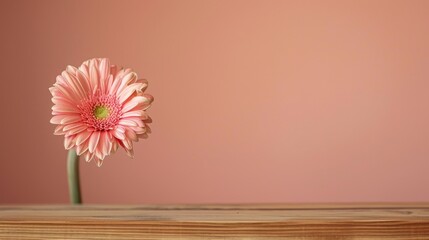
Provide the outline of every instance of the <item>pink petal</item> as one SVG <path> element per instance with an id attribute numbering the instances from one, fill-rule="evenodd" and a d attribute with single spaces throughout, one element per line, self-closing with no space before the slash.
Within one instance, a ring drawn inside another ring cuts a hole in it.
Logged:
<path id="1" fill-rule="evenodd" d="M 69 65 L 66 67 L 67 72 L 72 73 L 70 74 L 76 75 L 76 73 L 78 69 L 76 67 Z"/>
<path id="2" fill-rule="evenodd" d="M 106 92 L 106 85 L 109 76 L 110 70 L 110 63 L 108 59 L 104 58 L 103 58 L 100 63 L 99 69 L 100 75 L 100 79 L 99 79 L 101 91 L 104 93 Z"/>
<path id="3" fill-rule="evenodd" d="M 142 133 L 144 134 L 139 134 L 138 137 L 142 139 L 147 139 L 148 138 L 148 134 L 146 133 Z"/>
<path id="4" fill-rule="evenodd" d="M 65 81 L 69 89 L 71 89 L 76 96 L 80 99 L 84 98 L 85 97 L 85 93 L 84 92 L 81 88 L 80 84 L 78 83 L 76 78 L 72 75 L 70 75 L 67 71 L 63 71 L 61 76 L 57 76 L 59 77 L 63 76 L 62 77 Z"/>
<path id="5" fill-rule="evenodd" d="M 142 83 L 143 85 L 143 86 L 141 90 L 143 92 L 144 92 L 148 86 L 148 81 L 145 79 L 140 79 L 136 80 L 136 83 Z"/>
<path id="6" fill-rule="evenodd" d="M 79 100 L 79 98 L 74 94 L 72 90 L 60 84 L 57 83 L 53 85 L 67 98 L 74 101 L 74 102 L 78 102 Z M 57 79 L 59 78 L 63 78 L 60 76 L 58 76 Z"/>
<path id="7" fill-rule="evenodd" d="M 129 127 L 137 134 L 141 134 L 146 133 L 146 128 L 144 127 Z"/>
<path id="8" fill-rule="evenodd" d="M 83 63 L 79 68 L 78 68 L 83 75 L 87 80 L 89 83 L 89 68 L 88 64 Z"/>
<path id="9" fill-rule="evenodd" d="M 63 127 L 65 126 L 60 125 L 56 127 L 54 131 L 54 135 L 63 135 L 66 133 L 64 132 L 63 131 Z"/>
<path id="10" fill-rule="evenodd" d="M 109 151 L 110 145 L 111 143 L 107 132 L 102 132 L 100 136 L 100 138 L 99 145 L 97 149 L 103 154 L 103 157 L 100 159 L 104 159 L 104 156 L 109 155 Z"/>
<path id="11" fill-rule="evenodd" d="M 83 143 L 91 136 L 92 132 L 88 131 L 85 131 L 77 135 L 76 143 L 77 145 L 81 145 Z"/>
<path id="12" fill-rule="evenodd" d="M 120 84 L 118 88 L 115 92 L 119 94 L 121 94 L 121 93 L 129 84 L 137 79 L 137 77 L 136 73 L 132 72 L 129 72 L 121 79 Z"/>
<path id="13" fill-rule="evenodd" d="M 113 77 L 111 74 L 108 78 L 106 90 L 107 93 L 108 89 L 110 89 L 113 83 Z"/>
<path id="14" fill-rule="evenodd" d="M 93 159 L 94 155 L 92 152 L 91 154 L 88 150 L 88 153 L 87 151 L 85 155 L 84 158 L 85 156 L 85 161 L 88 162 L 89 162 Z"/>
<path id="15" fill-rule="evenodd" d="M 133 149 L 125 149 L 126 152 L 129 157 L 133 159 L 134 157 L 134 153 Z"/>
<path id="16" fill-rule="evenodd" d="M 126 113 L 127 112 L 132 109 L 136 106 L 140 104 L 142 104 L 147 101 L 148 102 L 150 103 L 148 98 L 141 96 L 137 96 L 133 98 L 130 101 L 126 102 L 123 106 L 122 112 Z"/>
<path id="17" fill-rule="evenodd" d="M 144 125 L 143 120 L 142 122 L 141 118 L 137 117 L 128 117 L 126 118 L 120 119 L 120 121 L 118 122 L 120 125 L 124 125 L 126 124 L 121 124 L 125 122 L 126 121 L 130 121 L 134 123 L 131 124 L 125 125 L 128 126 L 135 127 L 133 126 L 143 127 Z"/>
<path id="18" fill-rule="evenodd" d="M 95 153 L 96 159 L 100 159 L 103 160 L 104 158 L 104 154 L 97 148 L 95 151 Z"/>
<path id="19" fill-rule="evenodd" d="M 119 130 L 118 129 L 117 127 L 113 132 L 113 135 L 117 138 L 121 140 L 125 139 L 125 133 Z"/>
<path id="20" fill-rule="evenodd" d="M 65 106 L 54 105 L 51 109 L 56 112 L 59 113 L 79 113 L 79 110 L 76 108 Z"/>
<path id="21" fill-rule="evenodd" d="M 131 149 L 133 148 L 133 144 L 132 143 L 129 139 L 125 138 L 126 139 L 122 140 L 123 146 L 124 144 L 125 149 Z"/>
<path id="22" fill-rule="evenodd" d="M 54 116 L 50 119 L 50 123 L 53 124 L 60 124 L 62 119 L 63 119 L 68 115 L 56 115 Z"/>
<path id="23" fill-rule="evenodd" d="M 99 85 L 99 79 L 98 72 L 96 66 L 96 61 L 94 60 L 95 61 L 90 61 L 89 68 L 89 72 L 90 76 L 89 79 L 92 87 L 94 91 Z"/>
<path id="24" fill-rule="evenodd" d="M 76 153 L 79 155 L 84 154 L 88 149 L 88 144 L 80 144 L 82 145 L 77 145 L 76 148 Z"/>
<path id="25" fill-rule="evenodd" d="M 150 123 L 152 123 L 152 120 L 150 116 L 147 116 L 147 119 L 143 119 L 143 121 L 145 124 Z"/>
<path id="26" fill-rule="evenodd" d="M 64 146 L 66 150 L 67 150 L 71 149 L 74 145 L 74 142 L 75 136 L 68 136 L 70 137 L 65 137 L 64 140 Z"/>
<path id="27" fill-rule="evenodd" d="M 117 93 L 117 89 L 118 89 L 121 83 L 121 79 L 119 78 L 119 74 L 120 74 L 122 70 L 121 70 L 118 75 L 118 76 L 113 79 L 112 84 L 110 88 L 108 93 L 111 94 L 115 94 Z"/>
<path id="28" fill-rule="evenodd" d="M 67 134 L 76 134 L 84 131 L 87 130 L 87 126 L 83 125 L 82 126 L 71 129 Z"/>
<path id="29" fill-rule="evenodd" d="M 125 133 L 127 138 L 128 138 L 134 141 L 138 141 L 138 138 L 135 132 L 129 128 L 128 128 Z"/>
<path id="30" fill-rule="evenodd" d="M 126 87 L 123 91 L 119 93 L 119 101 L 120 103 L 124 103 L 133 93 L 139 90 L 143 87 L 143 84 L 141 83 L 134 83 Z"/>
<path id="31" fill-rule="evenodd" d="M 138 124 L 134 121 L 130 120 L 129 121 L 127 117 L 126 119 L 122 119 L 117 123 L 124 126 L 138 126 Z"/>
<path id="32" fill-rule="evenodd" d="M 148 133 L 152 133 L 151 128 L 150 129 L 149 125 L 145 124 L 146 132 L 146 133 L 150 134 Z"/>
<path id="33" fill-rule="evenodd" d="M 142 96 L 138 96 L 136 97 L 141 97 L 145 99 L 144 101 L 140 103 L 132 109 L 128 111 L 141 110 L 145 110 L 149 108 L 154 99 L 150 94 L 143 94 Z"/>
<path id="34" fill-rule="evenodd" d="M 145 115 L 145 113 L 141 110 L 136 110 L 134 111 L 126 112 L 122 114 L 122 118 L 133 117 L 141 117 Z"/>
<path id="35" fill-rule="evenodd" d="M 89 140 L 89 150 L 92 154 L 94 152 L 96 148 L 100 137 L 100 132 L 98 131 L 94 131 L 96 132 L 93 132 Z"/>
<path id="36" fill-rule="evenodd" d="M 82 74 L 82 73 L 79 69 L 72 67 L 74 69 L 73 73 L 68 70 L 70 69 L 66 69 L 69 74 L 69 76 L 76 87 L 79 91 L 82 98 L 85 98 L 88 93 L 88 84 L 86 79 Z"/>
<path id="37" fill-rule="evenodd" d="M 82 87 L 86 94 L 92 93 L 91 92 L 91 87 L 88 78 L 87 74 L 86 76 L 80 69 L 77 72 L 76 77 L 77 77 L 79 82 L 81 83 Z"/>
<path id="38" fill-rule="evenodd" d="M 96 162 L 98 167 L 101 167 L 103 162 L 103 160 L 96 158 Z"/>
<path id="39" fill-rule="evenodd" d="M 110 68 L 110 73 L 113 77 L 114 76 L 117 74 L 118 68 L 116 65 L 111 65 Z"/>
<path id="40" fill-rule="evenodd" d="M 70 123 L 72 124 L 65 125 L 63 131 L 67 131 L 71 129 L 83 126 L 85 126 L 81 123 Z"/>
<path id="41" fill-rule="evenodd" d="M 117 150 L 119 146 L 117 141 L 113 141 L 115 142 L 112 142 L 112 151 L 111 149 L 112 153 L 115 153 Z"/>
<path id="42" fill-rule="evenodd" d="M 68 105 L 75 106 L 75 104 L 69 99 L 65 98 L 61 96 L 55 96 L 50 100 L 55 104 L 59 104 Z"/>
<path id="43" fill-rule="evenodd" d="M 81 119 L 80 115 L 70 115 L 65 117 L 61 120 L 61 124 L 66 124 L 75 123 L 81 121 Z"/>

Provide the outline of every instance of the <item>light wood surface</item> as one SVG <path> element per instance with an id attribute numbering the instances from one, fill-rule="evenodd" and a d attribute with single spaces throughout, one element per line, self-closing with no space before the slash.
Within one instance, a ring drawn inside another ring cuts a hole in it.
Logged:
<path id="1" fill-rule="evenodd" d="M 190 239 L 219 240 L 224 239 L 259 239 L 328 240 L 354 240 L 397 239 L 418 240 L 429 239 L 429 204 L 420 203 L 396 204 L 380 204 L 319 204 L 231 205 L 154 205 L 132 206 L 106 206 L 94 205 L 72 206 L 0 206 L 0 239 L 165 239 L 169 240 Z"/>

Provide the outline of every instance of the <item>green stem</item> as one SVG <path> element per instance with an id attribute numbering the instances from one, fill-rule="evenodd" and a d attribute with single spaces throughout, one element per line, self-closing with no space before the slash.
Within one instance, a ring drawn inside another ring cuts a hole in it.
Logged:
<path id="1" fill-rule="evenodd" d="M 82 202 L 81 200 L 79 174 L 79 157 L 76 152 L 75 149 L 70 149 L 68 153 L 67 166 L 69 190 L 70 199 L 72 204 L 81 204 Z"/>

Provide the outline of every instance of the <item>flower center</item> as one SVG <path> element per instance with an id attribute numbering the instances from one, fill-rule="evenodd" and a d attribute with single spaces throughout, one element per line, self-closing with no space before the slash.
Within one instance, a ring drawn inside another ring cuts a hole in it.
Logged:
<path id="1" fill-rule="evenodd" d="M 104 119 L 108 117 L 109 115 L 109 109 L 107 107 L 103 106 L 96 106 L 93 112 L 94 116 L 98 119 Z"/>
<path id="2" fill-rule="evenodd" d="M 88 127 L 93 129 L 97 131 L 105 131 L 113 129 L 117 124 L 122 114 L 122 107 L 115 95 L 107 95 L 101 94 L 97 92 L 97 93 L 87 99 L 82 100 L 78 107 L 80 110 L 81 119 Z"/>

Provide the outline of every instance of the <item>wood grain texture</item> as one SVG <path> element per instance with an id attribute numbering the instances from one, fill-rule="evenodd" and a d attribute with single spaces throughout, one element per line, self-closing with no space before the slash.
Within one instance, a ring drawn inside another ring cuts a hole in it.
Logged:
<path id="1" fill-rule="evenodd" d="M 222 239 L 282 239 L 305 240 L 348 240 L 399 239 L 416 240 L 429 239 L 429 204 L 295 204 L 283 205 L 155 205 L 133 206 L 105 206 L 95 205 L 73 206 L 0 206 L 0 239 L 164 239 L 168 240 L 191 239 L 217 240 Z"/>

